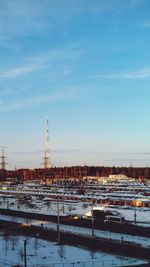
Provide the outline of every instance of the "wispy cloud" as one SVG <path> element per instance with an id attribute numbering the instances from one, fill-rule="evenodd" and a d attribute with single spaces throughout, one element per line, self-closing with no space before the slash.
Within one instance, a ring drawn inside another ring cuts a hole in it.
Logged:
<path id="1" fill-rule="evenodd" d="M 141 79 L 150 78 L 150 67 L 146 68 L 145 68 L 141 70 L 128 72 L 129 71 L 124 71 L 108 74 L 101 74 L 96 76 L 97 78 L 100 77 L 98 78 L 111 79 Z"/>
<path id="2" fill-rule="evenodd" d="M 142 27 L 145 29 L 149 29 L 150 27 L 150 21 L 147 21 L 143 23 Z"/>
<path id="3" fill-rule="evenodd" d="M 51 1 L 47 0 L 42 1 L 28 0 L 17 1 L 5 0 L 1 0 L 0 17 L 0 36 L 4 36 L 2 37 L 8 39 L 15 37 L 21 37 L 34 36 L 39 35 L 46 36 L 51 33 L 57 32 L 63 35 L 64 30 L 65 26 L 69 25 L 69 24 L 73 17 L 77 16 L 81 11 L 85 11 L 85 7 L 87 9 L 94 7 L 94 3 L 92 5 L 90 0 L 85 3 L 78 0 L 74 1 L 62 0 Z M 96 5 L 98 8 L 103 9 L 104 3 Z"/>
<path id="4" fill-rule="evenodd" d="M 65 154 L 63 153 L 67 154 L 70 153 L 68 154 L 72 153 L 70 154 L 75 153 L 89 153 L 88 150 L 74 149 L 55 149 L 51 150 L 52 153 L 61 154 Z M 12 154 L 31 154 L 44 153 L 44 150 L 34 150 L 32 151 L 16 151 L 10 153 Z"/>
<path id="5" fill-rule="evenodd" d="M 76 97 L 76 90 L 73 86 L 69 86 L 68 89 L 64 87 L 59 90 L 58 89 L 55 84 L 54 88 L 51 87 L 51 91 L 47 89 L 48 83 L 56 81 L 61 79 L 65 79 L 72 74 L 72 61 L 76 60 L 80 55 L 84 52 L 80 43 L 72 44 L 68 47 L 64 48 L 59 48 L 52 49 L 43 53 L 39 53 L 39 54 L 30 58 L 24 58 L 22 65 L 10 69 L 0 70 L 0 79 L 3 83 L 3 89 L 0 89 L 0 112 L 4 112 L 8 111 L 24 109 L 30 107 L 36 107 L 48 102 L 64 100 L 71 99 Z M 43 95 L 37 86 L 37 90 L 35 90 L 35 84 L 37 84 L 38 77 L 44 81 L 46 81 L 46 85 L 43 89 Z M 24 80 L 19 79 L 19 82 L 18 82 L 17 78 L 21 78 L 26 75 L 27 76 L 33 73 L 35 74 L 29 84 L 25 84 L 24 85 Z M 30 90 L 30 97 L 24 90 Z M 12 96 L 10 98 L 6 96 Z M 23 83 L 19 83 L 22 81 Z"/>
<path id="6" fill-rule="evenodd" d="M 53 149 L 52 148 L 51 153 L 56 154 L 81 154 L 98 155 L 116 155 L 122 155 L 120 156 L 129 155 L 150 155 L 150 151 L 132 152 L 117 152 L 107 151 L 107 152 L 95 150 L 81 149 L 63 149 L 57 148 L 59 149 Z M 36 150 L 18 151 L 13 151 L 10 153 L 15 154 L 31 154 L 44 153 L 45 150 L 39 149 L 40 150 Z"/>
<path id="7" fill-rule="evenodd" d="M 0 74 L 0 79 L 3 80 L 7 79 L 16 78 L 18 76 L 24 75 L 26 74 L 35 72 L 42 69 L 46 68 L 46 65 L 42 64 L 34 64 L 32 65 L 31 65 L 23 67 L 11 69 L 5 71 L 1 73 Z"/>
<path id="8" fill-rule="evenodd" d="M 71 73 L 71 69 L 67 67 L 64 66 L 66 61 L 71 60 L 75 60 L 84 53 L 84 51 L 81 47 L 81 46 L 80 42 L 76 44 L 71 44 L 69 47 L 63 48 L 58 49 L 58 48 L 47 51 L 46 52 L 35 56 L 31 58 L 25 58 L 23 64 L 23 65 L 9 69 L 7 69 L 0 71 L 0 80 L 7 80 L 11 79 L 31 73 L 33 73 L 47 68 L 47 69 L 51 70 L 50 74 L 58 73 L 58 67 L 62 66 L 63 67 L 61 75 L 66 76 L 70 75 Z"/>
<path id="9" fill-rule="evenodd" d="M 46 0 L 42 1 L 28 0 L 15 1 L 9 0 L 1 0 L 0 17 L 0 36 L 7 39 L 18 36 L 20 37 L 25 36 L 36 36 L 37 34 L 46 35 L 53 32 L 59 32 L 59 34 L 63 34 L 65 27 L 70 24 L 73 19 L 86 10 L 89 12 L 94 12 L 98 14 L 100 12 L 105 12 L 108 10 L 112 10 L 115 12 L 118 10 L 122 10 L 136 7 L 143 4 L 143 1 L 139 0 L 121 1 L 117 0 L 113 1 L 109 1 L 103 0 L 99 1 L 83 0 L 84 1 L 76 0 L 60 0 L 52 1 Z"/>
<path id="10" fill-rule="evenodd" d="M 6 103 L 1 103 L 0 110 L 0 112 L 4 112 L 16 110 L 20 110 L 32 107 L 33 108 L 43 104 L 46 103 L 58 101 L 64 101 L 70 99 L 72 99 L 76 97 L 74 88 L 69 90 L 61 91 L 60 91 L 56 93 L 48 95 L 45 95 L 33 96 L 29 98 L 28 97 L 22 98 L 21 97 L 13 100 L 11 102 L 11 100 Z"/>
<path id="11" fill-rule="evenodd" d="M 150 151 L 142 151 L 140 152 L 135 152 L 129 153 L 127 154 L 138 155 L 142 155 L 149 156 L 150 155 Z"/>
<path id="12" fill-rule="evenodd" d="M 116 159 L 117 156 L 119 161 L 119 159 L 123 160 L 123 158 L 127 162 L 132 161 L 130 162 L 135 161 L 135 156 L 136 158 L 136 160 L 149 158 L 150 154 L 150 151 L 146 150 L 148 151 L 128 151 L 130 152 L 124 151 L 121 152 L 117 151 L 110 151 L 112 150 L 105 152 L 107 151 L 93 150 L 86 149 L 62 148 L 56 148 L 50 150 L 50 153 L 57 156 L 61 155 L 80 156 L 88 156 L 100 158 L 104 158 L 111 159 L 109 158 Z M 38 148 L 39 149 L 16 151 L 11 151 L 10 154 L 23 155 L 31 155 L 44 154 L 44 149 Z"/>

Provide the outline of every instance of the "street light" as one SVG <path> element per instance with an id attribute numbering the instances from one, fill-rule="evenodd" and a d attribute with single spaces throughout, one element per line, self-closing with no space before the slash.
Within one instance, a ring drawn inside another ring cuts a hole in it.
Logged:
<path id="1" fill-rule="evenodd" d="M 27 267 L 27 261 L 26 248 L 27 243 L 28 239 L 26 239 L 22 242 L 24 242 L 24 267 Z"/>
<path id="2" fill-rule="evenodd" d="M 60 222 L 59 209 L 59 199 L 57 199 L 57 239 L 58 245 L 60 242 Z"/>
<path id="3" fill-rule="evenodd" d="M 28 240 L 31 240 L 33 238 L 31 238 L 23 240 L 24 244 L 24 267 L 27 267 L 27 248 L 26 250 Z"/>
<path id="4" fill-rule="evenodd" d="M 63 197 L 62 201 L 63 199 L 62 207 L 63 215 L 65 213 L 65 209 L 64 200 L 64 184 L 63 186 Z"/>
<path id="5" fill-rule="evenodd" d="M 136 208 L 136 204 L 135 191 L 135 184 L 134 186 L 134 222 L 136 225 L 137 219 Z"/>
<path id="6" fill-rule="evenodd" d="M 7 197 L 7 210 L 9 210 L 9 203 L 8 194 Z"/>
<path id="7" fill-rule="evenodd" d="M 135 205 L 134 214 L 134 222 L 136 225 L 137 221 L 137 216 L 136 211 L 136 207 Z"/>
<path id="8" fill-rule="evenodd" d="M 12 237 L 12 250 L 16 249 L 15 248 L 15 245 L 14 234 Z"/>
<path id="9" fill-rule="evenodd" d="M 94 191 L 92 194 L 92 211 L 91 209 L 92 215 L 92 222 L 91 220 L 92 224 L 92 236 L 94 236 L 94 216 L 93 211 L 94 201 L 93 197 L 94 195 Z"/>

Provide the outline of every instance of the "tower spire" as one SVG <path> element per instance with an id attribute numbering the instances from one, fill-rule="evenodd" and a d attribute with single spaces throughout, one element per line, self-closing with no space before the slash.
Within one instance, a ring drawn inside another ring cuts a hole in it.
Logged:
<path id="1" fill-rule="evenodd" d="M 45 145 L 45 150 L 44 165 L 45 169 L 50 168 L 51 166 L 50 154 L 49 143 L 49 131 L 48 120 L 48 116 L 46 119 L 46 133 L 45 140 L 46 138 L 45 142 L 46 140 Z"/>
<path id="2" fill-rule="evenodd" d="M 7 164 L 5 160 L 4 149 L 2 149 L 1 161 L 0 166 L 1 164 L 1 169 L 4 170 L 5 170 L 6 166 L 6 164 Z"/>

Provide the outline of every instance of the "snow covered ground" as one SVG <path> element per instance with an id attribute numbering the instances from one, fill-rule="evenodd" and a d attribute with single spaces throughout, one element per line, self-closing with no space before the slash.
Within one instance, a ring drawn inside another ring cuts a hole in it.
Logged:
<path id="1" fill-rule="evenodd" d="M 21 264 L 21 266 L 24 266 L 24 240 L 27 240 L 26 244 L 27 260 L 27 266 L 31 267 L 32 266 L 36 267 L 46 265 L 44 266 L 61 267 L 96 267 L 103 266 L 107 267 L 112 266 L 125 266 L 137 264 L 146 263 L 146 261 L 133 258 L 129 258 L 120 256 L 113 255 L 106 253 L 94 250 L 93 251 L 86 249 L 82 247 L 77 247 L 65 245 L 57 245 L 57 243 L 41 240 L 37 238 L 26 239 L 26 237 L 22 236 L 10 236 L 6 235 L 2 232 L 0 232 L 0 252 L 1 250 L 0 259 L 0 266 L 5 266 L 9 267 L 15 264 Z"/>
<path id="2" fill-rule="evenodd" d="M 95 230 L 94 233 L 96 237 L 99 237 L 111 240 L 119 240 L 121 243 L 123 238 L 123 242 L 130 242 L 146 247 L 150 248 L 150 239 L 145 237 L 128 235 L 127 234 L 115 233 L 108 231 L 99 230 Z M 42 225 L 42 227 L 57 230 L 57 223 L 41 221 L 39 220 L 30 220 L 32 219 L 13 217 L 4 215 L 0 215 L 0 219 L 3 220 L 14 221 L 20 223 L 24 223 L 40 226 Z M 93 231 L 88 228 L 79 227 L 75 226 L 65 225 L 61 224 L 60 227 L 60 231 L 65 231 L 73 233 L 78 233 L 78 234 L 91 236 Z"/>
<path id="3" fill-rule="evenodd" d="M 60 246 L 52 242 L 40 240 L 36 238 L 37 239 L 30 239 L 27 243 L 27 258 L 28 266 L 38 266 L 38 264 L 47 264 L 47 266 L 58 267 L 81 267 L 118 266 L 124 266 L 141 263 L 144 261 L 112 255 L 98 251 L 92 251 L 79 247 L 65 246 L 67 245 Z M 23 201 L 22 199 L 3 197 L 5 196 L 0 196 L 0 208 L 10 209 L 50 215 L 57 215 L 58 209 L 58 203 L 54 201 L 53 202 L 40 200 L 40 198 L 35 196 L 30 200 Z M 25 237 L 12 237 L 14 236 L 7 237 L 2 233 L 0 233 L 0 249 L 1 253 L 0 258 L 0 266 L 12 266 L 11 261 L 23 264 L 23 246 Z M 94 205 L 94 209 L 114 210 L 123 215 L 125 219 L 134 223 L 136 213 L 136 220 L 137 224 L 145 226 L 150 226 L 150 208 L 132 207 L 120 206 Z M 96 237 L 106 238 L 113 240 L 118 240 L 121 242 L 133 242 L 141 246 L 150 247 L 150 242 L 148 238 L 123 234 L 114 233 L 107 231 L 95 230 L 94 233 Z M 74 214 L 83 215 L 91 213 L 91 202 L 63 203 L 59 202 L 59 209 L 60 215 L 65 215 Z M 0 215 L 0 219 L 6 219 L 22 223 L 27 223 L 35 225 L 39 225 L 43 224 L 43 227 L 54 229 L 56 229 L 57 225 L 56 223 L 50 223 L 22 218 Z M 68 231 L 85 235 L 92 235 L 92 231 L 90 229 L 65 225 L 60 225 L 60 231 Z M 5 264 L 1 263 L 4 259 Z"/>
<path id="4" fill-rule="evenodd" d="M 133 222 L 135 221 L 135 212 L 136 214 L 136 222 L 137 224 L 141 224 L 146 227 L 147 226 L 149 226 L 150 228 L 150 210 L 149 208 L 129 207 L 131 208 L 124 206 L 109 206 L 106 205 L 102 206 L 98 205 L 94 207 L 94 209 L 98 209 L 111 210 L 119 212 L 125 219 L 125 220 Z M 80 213 L 80 210 L 79 211 Z"/>
<path id="5" fill-rule="evenodd" d="M 58 204 L 55 202 L 44 202 L 34 197 L 31 201 L 27 201 L 23 203 L 19 204 L 17 200 L 12 198 L 8 199 L 0 198 L 0 208 L 5 208 L 9 207 L 9 209 L 24 211 L 46 214 L 55 215 L 57 214 L 57 209 Z M 99 205 L 94 205 L 94 209 L 98 209 L 113 210 L 117 211 L 123 215 L 126 218 L 124 219 L 129 221 L 134 222 L 134 217 L 136 212 L 136 218 L 137 224 L 141 224 L 146 227 L 146 226 L 150 226 L 150 208 L 133 207 L 121 206 L 115 206 Z M 88 213 L 89 213 L 90 216 L 91 207 L 91 203 L 87 202 L 69 203 L 64 203 L 60 202 L 59 205 L 60 215 L 64 215 L 75 214 L 84 215 Z"/>

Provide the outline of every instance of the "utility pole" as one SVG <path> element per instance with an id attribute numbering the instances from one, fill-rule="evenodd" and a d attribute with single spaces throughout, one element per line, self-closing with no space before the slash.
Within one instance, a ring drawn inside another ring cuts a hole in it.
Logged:
<path id="1" fill-rule="evenodd" d="M 134 213 L 134 221 L 135 225 L 137 221 L 136 219 L 137 215 L 136 217 L 136 208 L 135 206 Z"/>
<path id="2" fill-rule="evenodd" d="M 91 220 L 92 224 L 92 236 L 94 236 L 94 216 L 93 211 L 94 201 L 93 196 L 94 198 L 94 191 L 92 194 L 92 211 L 91 209 L 92 215 L 92 222 Z"/>
<path id="3" fill-rule="evenodd" d="M 15 243 L 14 236 L 12 236 L 12 250 L 16 249 L 15 248 Z"/>
<path id="4" fill-rule="evenodd" d="M 9 203 L 8 194 L 6 200 L 7 198 L 7 210 L 9 210 Z"/>
<path id="5" fill-rule="evenodd" d="M 24 245 L 24 267 L 27 267 L 27 243 L 28 241 L 33 239 L 34 238 L 29 238 L 24 240 L 23 239 Z"/>
<path id="6" fill-rule="evenodd" d="M 57 199 L 57 241 L 59 245 L 60 243 L 60 222 L 59 209 L 59 199 Z"/>
<path id="7" fill-rule="evenodd" d="M 65 213 L 65 209 L 64 200 L 64 184 L 63 186 L 63 200 L 62 198 L 63 202 L 62 205 L 63 215 Z"/>
<path id="8" fill-rule="evenodd" d="M 27 239 L 26 239 L 22 242 L 24 242 L 24 267 L 27 267 L 27 256 L 26 251 Z"/>
<path id="9" fill-rule="evenodd" d="M 135 185 L 134 188 L 134 223 L 136 224 L 137 223 L 137 219 L 136 208 L 136 204 L 135 191 Z"/>

